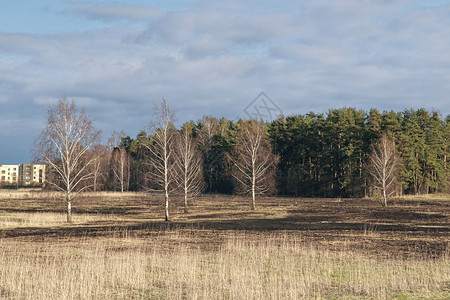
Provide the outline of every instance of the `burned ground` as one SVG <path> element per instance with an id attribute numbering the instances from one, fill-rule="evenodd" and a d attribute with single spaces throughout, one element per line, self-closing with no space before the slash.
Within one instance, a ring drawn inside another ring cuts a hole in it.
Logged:
<path id="1" fill-rule="evenodd" d="M 221 245 L 227 236 L 239 233 L 251 239 L 261 240 L 269 236 L 284 235 L 311 244 L 338 250 L 350 249 L 363 251 L 368 255 L 380 257 L 407 257 L 434 258 L 448 255 L 450 235 L 450 200 L 443 198 L 424 198 L 396 199 L 390 202 L 388 207 L 382 207 L 375 201 L 367 199 L 278 198 L 259 198 L 257 210 L 253 211 L 249 209 L 249 199 L 238 197 L 207 195 L 196 199 L 187 214 L 183 213 L 181 199 L 173 199 L 171 207 L 171 222 L 163 222 L 162 198 L 142 194 L 89 194 L 74 201 L 73 208 L 75 222 L 71 224 L 64 224 L 64 201 L 55 197 L 47 197 L 43 193 L 41 197 L 32 197 L 20 199 L 0 198 L 0 216 L 20 219 L 23 213 L 61 213 L 61 224 L 49 226 L 3 226 L 0 231 L 0 237 L 8 239 L 20 239 L 31 242 L 55 239 L 74 239 L 81 237 L 107 236 L 123 232 L 130 235 L 151 239 L 156 236 L 167 235 L 166 244 L 170 247 L 171 236 L 176 228 L 178 239 L 182 233 L 187 244 L 204 251 L 214 250 Z M 91 215 L 90 221 L 77 220 L 77 215 Z"/>

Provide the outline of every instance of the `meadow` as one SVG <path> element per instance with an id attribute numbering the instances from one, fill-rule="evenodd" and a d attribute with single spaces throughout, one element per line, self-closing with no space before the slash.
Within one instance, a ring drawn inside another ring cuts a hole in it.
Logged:
<path id="1" fill-rule="evenodd" d="M 450 299 L 450 255 L 449 240 L 450 198 L 445 195 L 437 195 L 394 199 L 388 207 L 381 207 L 376 201 L 368 199 L 270 198 L 258 199 L 256 211 L 249 210 L 250 202 L 249 198 L 215 195 L 205 195 L 194 200 L 188 214 L 183 212 L 181 200 L 174 197 L 170 209 L 170 222 L 164 222 L 162 199 L 156 195 L 141 193 L 85 193 L 73 202 L 73 224 L 65 223 L 65 205 L 60 194 L 40 191 L 4 191 L 0 192 L 0 299 Z"/>

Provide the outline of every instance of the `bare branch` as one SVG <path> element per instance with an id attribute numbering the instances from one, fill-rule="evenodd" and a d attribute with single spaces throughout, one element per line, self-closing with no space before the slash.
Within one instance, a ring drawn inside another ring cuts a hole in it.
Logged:
<path id="1" fill-rule="evenodd" d="M 398 155 L 395 147 L 395 143 L 384 134 L 375 145 L 372 146 L 372 152 L 369 158 L 369 164 L 368 171 L 372 178 L 372 184 L 373 188 L 381 193 L 382 197 L 381 205 L 387 206 L 387 199 L 394 194 L 397 181 L 398 161 Z"/>
<path id="2" fill-rule="evenodd" d="M 129 188 L 128 186 L 130 174 L 130 170 L 131 158 L 125 147 L 119 147 L 114 149 L 112 154 L 111 161 L 111 166 L 115 179 L 119 182 L 120 188 L 122 193 Z"/>
<path id="3" fill-rule="evenodd" d="M 175 175 L 174 152 L 175 151 L 174 138 L 175 129 L 173 124 L 174 120 L 174 115 L 169 108 L 164 98 L 160 106 L 154 105 L 154 111 L 153 122 L 151 122 L 149 130 L 152 137 L 151 141 L 143 146 L 149 151 L 149 155 L 147 157 L 147 163 L 151 171 L 146 175 L 149 177 L 149 181 L 155 186 L 150 189 L 158 190 L 164 193 L 165 203 L 165 220 L 168 221 L 169 217 L 169 194 L 174 190 Z"/>
<path id="4" fill-rule="evenodd" d="M 181 189 L 184 195 L 184 209 L 186 213 L 188 210 L 188 200 L 193 198 L 202 192 L 204 188 L 202 161 L 200 153 L 198 149 L 197 144 L 192 135 L 192 130 L 187 123 L 177 136 L 176 150 L 175 154 L 176 178 L 177 187 Z"/>
<path id="5" fill-rule="evenodd" d="M 67 210 L 67 221 L 71 223 L 71 195 L 76 194 L 90 186 L 85 183 L 93 178 L 92 171 L 89 167 L 93 164 L 97 157 L 90 155 L 88 151 L 100 140 L 100 132 L 93 127 L 91 119 L 86 114 L 83 110 L 79 113 L 76 107 L 74 101 L 70 102 L 66 98 L 58 100 L 55 106 L 50 106 L 48 112 L 48 118 L 46 126 L 37 138 L 35 142 L 35 148 L 37 155 L 41 157 L 50 167 L 50 172 L 54 171 L 55 176 L 48 178 L 48 182 L 59 190 L 65 190 L 66 194 Z"/>
<path id="6" fill-rule="evenodd" d="M 230 158 L 235 168 L 231 175 L 235 178 L 242 193 L 252 195 L 252 209 L 255 209 L 255 198 L 257 194 L 263 194 L 268 192 L 274 185 L 273 171 L 278 158 L 270 151 L 267 139 L 267 135 L 263 123 L 253 120 L 243 122 L 241 130 L 237 137 L 236 146 Z"/>

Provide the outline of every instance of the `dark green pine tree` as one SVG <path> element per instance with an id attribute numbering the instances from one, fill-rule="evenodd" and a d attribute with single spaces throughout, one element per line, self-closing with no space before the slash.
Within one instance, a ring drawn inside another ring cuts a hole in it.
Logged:
<path id="1" fill-rule="evenodd" d="M 425 193 L 431 193 L 446 189 L 447 174 L 446 174 L 444 158 L 446 149 L 444 141 L 445 127 L 445 122 L 440 119 L 438 112 L 433 112 L 428 121 L 425 131 L 426 149 L 424 159 L 424 175 Z"/>

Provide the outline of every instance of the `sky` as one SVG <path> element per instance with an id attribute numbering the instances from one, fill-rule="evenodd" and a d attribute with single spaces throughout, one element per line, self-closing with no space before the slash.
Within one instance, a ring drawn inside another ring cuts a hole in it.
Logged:
<path id="1" fill-rule="evenodd" d="M 290 115 L 312 112 L 324 113 L 333 108 L 352 107 L 365 110 L 373 109 L 399 111 L 422 108 L 440 112 L 443 117 L 450 114 L 450 0 L 281 0 L 277 1 L 153 0 L 17 0 L 0 2 L 0 164 L 12 164 L 32 161 L 32 143 L 46 125 L 48 107 L 61 98 L 72 100 L 89 114 L 96 127 L 102 130 L 104 141 L 116 129 L 134 137 L 151 122 L 153 106 L 165 99 L 176 116 L 178 124 L 207 115 L 235 119 L 258 115 L 271 119 L 279 114 Z"/>

